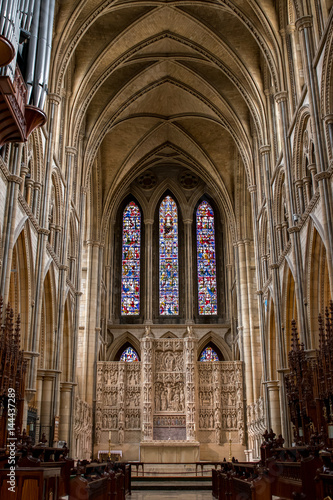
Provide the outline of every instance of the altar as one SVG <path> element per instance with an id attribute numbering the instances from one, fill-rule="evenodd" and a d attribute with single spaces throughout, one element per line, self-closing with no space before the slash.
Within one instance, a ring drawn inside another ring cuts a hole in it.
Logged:
<path id="1" fill-rule="evenodd" d="M 200 461 L 200 444 L 196 441 L 173 441 L 169 440 L 165 441 L 155 441 L 148 442 L 140 442 L 140 461 L 146 463 L 192 463 Z"/>

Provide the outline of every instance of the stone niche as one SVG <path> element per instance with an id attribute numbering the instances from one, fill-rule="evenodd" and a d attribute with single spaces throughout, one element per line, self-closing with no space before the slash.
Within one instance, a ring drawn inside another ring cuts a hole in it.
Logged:
<path id="1" fill-rule="evenodd" d="M 234 446 L 243 444 L 244 436 L 244 420 L 242 362 L 197 362 L 197 341 L 191 334 L 181 339 L 175 338 L 156 339 L 147 334 L 141 339 L 141 361 L 129 363 L 123 362 L 97 362 L 97 388 L 95 442 L 95 452 L 108 449 L 108 440 L 111 435 L 111 448 L 123 449 L 123 458 L 133 460 L 145 457 L 145 461 L 158 461 L 158 448 L 164 445 L 170 461 L 179 460 L 175 457 L 186 457 L 198 460 L 200 446 L 200 459 L 215 459 L 222 456 L 228 456 L 228 444 L 230 438 Z M 177 451 L 174 455 L 174 460 L 170 460 L 172 444 Z M 152 458 L 154 448 L 157 454 Z"/>

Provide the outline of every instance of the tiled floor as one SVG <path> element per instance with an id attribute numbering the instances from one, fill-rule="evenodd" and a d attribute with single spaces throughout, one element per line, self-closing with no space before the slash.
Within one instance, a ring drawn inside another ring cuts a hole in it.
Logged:
<path id="1" fill-rule="evenodd" d="M 192 491 L 186 492 L 179 490 L 181 491 L 162 491 L 158 492 L 154 491 L 132 491 L 132 496 L 131 494 L 130 500 L 170 500 L 174 499 L 181 500 L 212 500 L 212 496 L 211 492 L 198 492 Z"/>

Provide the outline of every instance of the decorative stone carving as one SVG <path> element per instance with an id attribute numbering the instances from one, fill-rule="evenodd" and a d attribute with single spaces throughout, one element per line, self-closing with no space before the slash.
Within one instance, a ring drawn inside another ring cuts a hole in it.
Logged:
<path id="1" fill-rule="evenodd" d="M 135 439 L 140 439 L 137 433 L 141 431 L 141 441 L 163 440 L 167 439 L 195 441 L 222 443 L 226 441 L 226 432 L 233 431 L 233 441 L 243 442 L 245 425 L 244 420 L 242 362 L 197 362 L 197 341 L 193 334 L 192 326 L 187 328 L 186 335 L 183 339 L 171 338 L 155 339 L 148 325 L 141 341 L 141 362 L 126 363 L 122 362 L 98 362 L 97 367 L 97 395 L 95 421 L 96 425 L 96 445 L 98 439 L 105 439 L 109 430 L 113 431 L 112 438 L 120 444 Z"/>
<path id="2" fill-rule="evenodd" d="M 74 441 L 76 444 L 75 456 L 90 459 L 91 452 L 92 432 L 92 409 L 90 405 L 82 400 L 76 395 L 75 402 L 74 429 Z M 100 429 L 102 419 L 101 412 L 101 408 L 97 406 L 96 415 L 96 425 L 97 429 Z"/>
<path id="3" fill-rule="evenodd" d="M 204 436 L 211 442 L 221 443 L 222 436 L 226 441 L 226 431 L 238 431 L 238 440 L 241 444 L 244 439 L 244 418 L 243 395 L 242 368 L 242 362 L 214 362 L 212 363 L 198 363 L 199 387 L 199 420 L 200 440 L 205 441 Z M 207 436 L 207 431 L 211 432 Z"/>
<path id="4" fill-rule="evenodd" d="M 262 441 L 262 436 L 266 429 L 267 425 L 265 416 L 264 411 L 264 401 L 262 396 L 257 401 L 250 405 L 247 405 L 246 412 L 247 410 L 247 420 L 249 443 L 249 448 L 254 449 L 254 458 L 258 458 L 260 450 L 260 445 Z M 244 427 L 242 430 L 244 440 Z"/>

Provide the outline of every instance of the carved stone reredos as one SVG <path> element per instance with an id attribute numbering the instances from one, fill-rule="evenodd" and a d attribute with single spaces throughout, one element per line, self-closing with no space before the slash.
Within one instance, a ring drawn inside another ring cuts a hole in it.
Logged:
<path id="1" fill-rule="evenodd" d="M 233 441 L 242 443 L 244 438 L 244 419 L 242 362 L 197 362 L 197 340 L 193 337 L 156 339 L 150 336 L 144 336 L 141 340 L 141 361 L 129 363 L 119 362 L 98 362 L 97 370 L 96 412 L 95 416 L 96 428 L 95 437 L 102 443 L 108 441 L 108 431 L 111 431 L 112 442 L 120 444 L 130 442 L 161 440 L 169 439 L 179 441 L 183 440 L 222 444 L 227 441 L 231 432 Z"/>

